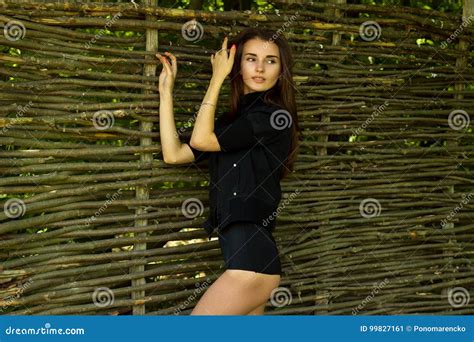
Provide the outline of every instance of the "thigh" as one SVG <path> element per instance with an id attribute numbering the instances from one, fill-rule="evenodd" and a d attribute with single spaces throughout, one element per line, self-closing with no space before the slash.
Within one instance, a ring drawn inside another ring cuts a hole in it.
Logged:
<path id="1" fill-rule="evenodd" d="M 278 286 L 280 276 L 274 275 L 260 274 L 252 271 L 236 270 L 227 270 L 210 286 L 201 298 L 191 314 L 194 315 L 246 315 L 253 310 L 260 306 L 265 305 L 269 298 L 273 289 Z"/>

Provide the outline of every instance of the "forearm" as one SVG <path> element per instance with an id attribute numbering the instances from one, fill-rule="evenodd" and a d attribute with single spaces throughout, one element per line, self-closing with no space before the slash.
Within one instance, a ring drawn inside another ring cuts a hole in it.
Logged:
<path id="1" fill-rule="evenodd" d="M 173 104 L 172 93 L 160 93 L 160 107 L 159 111 L 160 117 L 160 137 L 162 149 L 163 159 L 166 161 L 172 160 L 177 154 L 182 144 L 177 133 L 174 116 L 173 109 Z"/>
<path id="2" fill-rule="evenodd" d="M 209 86 L 202 103 L 198 111 L 193 131 L 190 142 L 192 145 L 197 146 L 202 143 L 206 141 L 214 131 L 215 114 L 218 97 L 224 80 L 212 78 Z"/>

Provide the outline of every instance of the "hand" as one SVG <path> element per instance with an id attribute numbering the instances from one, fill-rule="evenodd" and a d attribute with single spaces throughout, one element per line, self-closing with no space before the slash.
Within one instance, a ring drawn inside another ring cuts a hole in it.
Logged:
<path id="1" fill-rule="evenodd" d="M 211 62 L 213 69 L 213 78 L 219 79 L 223 81 L 230 73 L 232 69 L 234 61 L 236 51 L 236 47 L 237 46 L 233 45 L 230 50 L 230 54 L 228 56 L 227 49 L 227 37 L 225 37 L 222 45 L 222 49 L 218 51 L 215 55 L 211 55 Z"/>
<path id="2" fill-rule="evenodd" d="M 174 83 L 177 73 L 177 61 L 175 56 L 169 52 L 165 52 L 165 55 L 171 59 L 171 64 L 168 59 L 159 53 L 156 54 L 156 57 L 159 58 L 163 66 L 161 73 L 159 77 L 159 93 L 162 94 L 166 92 L 171 93 L 173 92 Z"/>

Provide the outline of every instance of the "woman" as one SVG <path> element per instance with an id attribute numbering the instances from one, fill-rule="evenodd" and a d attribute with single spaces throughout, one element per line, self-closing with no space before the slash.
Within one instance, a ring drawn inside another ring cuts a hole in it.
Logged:
<path id="1" fill-rule="evenodd" d="M 213 232 L 219 233 L 219 242 L 225 262 L 226 270 L 209 288 L 192 311 L 191 315 L 230 315 L 263 314 L 266 302 L 280 282 L 281 268 L 278 252 L 272 232 L 275 227 L 275 214 L 281 197 L 280 180 L 292 170 L 298 146 L 300 128 L 298 124 L 291 70 L 292 60 L 289 45 L 283 37 L 271 31 L 250 28 L 240 33 L 234 40 L 228 52 L 226 36 L 221 48 L 211 59 L 213 73 L 209 87 L 199 110 L 189 144 L 181 143 L 177 137 L 173 115 L 172 90 L 177 71 L 176 57 L 166 52 L 171 62 L 164 56 L 156 54 L 164 66 L 159 81 L 160 103 L 160 134 L 164 162 L 172 164 L 188 163 L 210 158 L 210 214 L 204 226 L 210 237 Z M 221 87 L 227 75 L 231 80 L 231 112 L 223 115 L 215 122 L 215 109 Z"/>

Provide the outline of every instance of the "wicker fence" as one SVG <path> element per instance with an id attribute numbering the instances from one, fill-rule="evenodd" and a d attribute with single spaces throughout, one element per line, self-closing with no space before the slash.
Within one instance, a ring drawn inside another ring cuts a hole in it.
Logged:
<path id="1" fill-rule="evenodd" d="M 0 191 L 2 210 L 0 214 L 0 309 L 3 314 L 188 314 L 202 293 L 224 270 L 217 238 L 207 241 L 201 227 L 208 213 L 208 164 L 165 165 L 160 152 L 157 81 L 160 67 L 154 51 L 172 51 L 178 58 L 179 70 L 175 88 L 175 119 L 183 141 L 189 138 L 194 114 L 204 95 L 211 73 L 210 54 L 218 48 L 225 34 L 233 35 L 248 26 L 266 26 L 286 35 L 294 51 L 298 112 L 304 138 L 293 174 L 282 182 L 283 197 L 277 215 L 276 240 L 279 246 L 284 274 L 279 291 L 268 304 L 268 314 L 473 314 L 474 256 L 474 140 L 470 118 L 474 112 L 473 23 L 472 5 L 464 7 L 464 16 L 411 8 L 299 2 L 274 2 L 275 9 L 260 11 L 211 12 L 161 8 L 151 1 L 116 4 L 104 3 L 0 1 L 0 88 Z M 219 99 L 219 114 L 228 109 L 229 87 L 227 83 Z"/>

